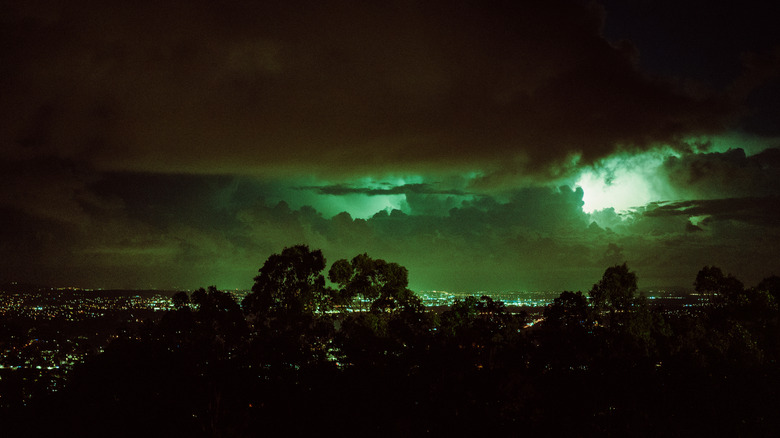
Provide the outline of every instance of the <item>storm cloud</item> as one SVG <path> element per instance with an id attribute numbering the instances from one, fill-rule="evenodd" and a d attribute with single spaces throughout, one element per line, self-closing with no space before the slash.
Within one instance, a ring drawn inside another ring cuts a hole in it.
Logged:
<path id="1" fill-rule="evenodd" d="M 649 148 L 659 144 L 675 144 L 684 137 L 721 131 L 738 108 L 721 93 L 692 93 L 672 82 L 641 73 L 636 66 L 637 49 L 628 42 L 612 43 L 601 37 L 605 14 L 598 5 L 568 1 L 492 2 L 232 2 L 223 6 L 205 2 L 141 3 L 119 7 L 101 2 L 78 1 L 33 8 L 22 4 L 11 5 L 4 24 L 2 140 L 14 155 L 34 153 L 83 160 L 102 170 L 192 173 L 238 173 L 287 175 L 307 171 L 338 179 L 368 172 L 477 171 L 500 174 L 490 182 L 538 177 L 546 178 L 568 172 L 574 159 L 588 164 L 621 148 Z"/>
<path id="2" fill-rule="evenodd" d="M 364 253 L 408 266 L 412 288 L 462 290 L 585 289 L 610 264 L 628 262 L 644 286 L 688 285 L 700 266 L 716 264 L 751 283 L 776 271 L 780 261 L 771 243 L 779 240 L 777 218 L 780 181 L 778 99 L 780 39 L 767 2 L 727 3 L 532 1 L 355 1 L 111 2 L 6 1 L 0 21 L 0 280 L 92 287 L 192 288 L 216 283 L 219 287 L 246 288 L 266 257 L 298 242 L 322 249 L 329 261 Z M 598 197 L 599 207 L 585 205 Z"/>

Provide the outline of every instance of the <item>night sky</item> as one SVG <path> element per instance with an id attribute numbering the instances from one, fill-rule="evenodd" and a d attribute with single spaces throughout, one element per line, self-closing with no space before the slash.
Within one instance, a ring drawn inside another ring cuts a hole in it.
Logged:
<path id="1" fill-rule="evenodd" d="M 0 2 L 0 280 L 99 288 L 251 288 L 253 276 L 269 255 L 300 242 L 323 251 L 329 263 L 363 253 L 407 266 L 412 290 L 484 291 L 588 289 L 608 266 L 626 261 L 643 287 L 690 286 L 703 265 L 716 265 L 751 285 L 780 270 L 780 6 L 767 1 L 411 1 L 65 1 L 24 1 Z"/>

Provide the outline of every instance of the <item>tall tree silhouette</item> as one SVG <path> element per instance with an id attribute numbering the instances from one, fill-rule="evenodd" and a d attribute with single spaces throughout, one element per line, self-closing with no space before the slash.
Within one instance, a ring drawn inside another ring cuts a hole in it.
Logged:
<path id="1" fill-rule="evenodd" d="M 364 253 L 354 257 L 351 261 L 342 259 L 335 262 L 329 272 L 329 279 L 340 287 L 338 293 L 340 301 L 346 304 L 352 303 L 355 298 L 371 301 L 370 310 L 375 311 L 392 311 L 399 309 L 421 310 L 422 303 L 419 298 L 407 289 L 408 283 L 408 272 L 406 268 L 396 263 L 389 263 L 381 259 L 373 259 Z"/>
<path id="2" fill-rule="evenodd" d="M 324 269 L 326 261 L 320 249 L 312 251 L 305 245 L 298 245 L 283 249 L 282 254 L 275 254 L 270 256 L 259 270 L 259 275 L 255 277 L 252 292 L 241 302 L 245 312 L 263 317 L 284 314 L 310 314 L 323 309 L 326 304 L 325 287 L 325 279 L 321 273 Z"/>
<path id="3" fill-rule="evenodd" d="M 420 298 L 408 289 L 408 270 L 399 264 L 379 259 L 374 259 L 364 253 L 356 256 L 351 260 L 342 259 L 335 262 L 329 272 L 329 279 L 338 286 L 337 301 L 346 306 L 350 306 L 363 311 L 348 314 L 342 319 L 337 341 L 344 358 L 348 363 L 375 366 L 381 362 L 386 362 L 389 356 L 399 357 L 401 350 L 425 343 L 433 323 L 430 318 L 424 311 L 424 307 Z M 352 305 L 356 299 L 359 300 L 357 307 Z"/>
<path id="4" fill-rule="evenodd" d="M 271 255 L 259 270 L 259 275 L 255 277 L 251 293 L 244 298 L 242 306 L 253 328 L 252 350 L 254 357 L 262 363 L 275 365 L 279 367 L 295 369 L 306 364 L 324 363 L 332 336 L 333 323 L 323 316 L 323 312 L 331 306 L 331 298 L 322 273 L 326 262 L 321 250 L 311 250 L 304 244 L 283 249 L 280 254 Z"/>
<path id="5" fill-rule="evenodd" d="M 590 293 L 595 309 L 599 312 L 607 312 L 608 316 L 608 324 L 613 327 L 623 324 L 625 319 L 624 315 L 628 313 L 633 302 L 637 291 L 637 276 L 628 269 L 626 262 L 621 265 L 617 265 L 607 268 L 604 273 L 601 280 L 592 287 Z"/>

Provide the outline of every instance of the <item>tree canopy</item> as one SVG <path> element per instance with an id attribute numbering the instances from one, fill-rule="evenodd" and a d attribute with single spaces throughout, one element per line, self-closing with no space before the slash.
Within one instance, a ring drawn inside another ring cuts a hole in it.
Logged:
<path id="1" fill-rule="evenodd" d="M 321 272 L 325 269 L 326 260 L 320 250 L 311 250 L 305 245 L 298 245 L 286 248 L 279 254 L 274 254 L 270 256 L 259 270 L 259 275 L 255 277 L 252 292 L 241 302 L 245 312 L 264 316 L 278 314 L 291 314 L 312 313 L 325 309 L 328 303 L 325 287 L 325 279 Z"/>
<path id="2" fill-rule="evenodd" d="M 343 259 L 336 261 L 332 266 L 329 272 L 329 280 L 339 286 L 338 302 L 344 304 L 351 304 L 357 299 L 371 302 L 370 308 L 373 311 L 392 311 L 398 309 L 420 310 L 422 304 L 418 297 L 408 290 L 408 272 L 406 268 L 396 263 L 389 263 L 381 259 L 373 259 L 364 253 L 356 256 L 350 261 Z"/>
<path id="3" fill-rule="evenodd" d="M 752 289 L 715 267 L 706 267 L 695 277 L 696 290 L 711 296 L 716 305 L 665 311 L 637 293 L 637 275 L 625 264 L 608 267 L 587 295 L 565 290 L 542 310 L 528 309 L 541 324 L 531 325 L 527 314 L 489 296 L 467 296 L 442 309 L 425 308 L 408 286 L 408 271 L 402 266 L 363 254 L 333 263 L 324 282 L 325 259 L 320 251 L 297 244 L 269 257 L 258 271 L 252 290 L 239 306 L 232 295 L 213 286 L 173 295 L 173 308 L 157 322 L 150 321 L 113 339 L 105 351 L 75 369 L 67 387 L 47 402 L 24 411 L 0 411 L 0 420 L 18 419 L 10 434 L 47 435 L 100 436 L 113 429 L 121 436 L 166 434 L 198 437 L 270 435 L 314 435 L 339 418 L 349 418 L 347 435 L 515 435 L 519 429 L 531 435 L 707 435 L 766 436 L 777 431 L 780 345 L 780 314 L 774 297 L 778 280 L 771 276 Z M 2 395 L 16 392 L 0 369 Z M 122 429 L 129 415 L 147 420 Z M 6 351 L 21 348 L 21 342 L 5 342 Z"/>

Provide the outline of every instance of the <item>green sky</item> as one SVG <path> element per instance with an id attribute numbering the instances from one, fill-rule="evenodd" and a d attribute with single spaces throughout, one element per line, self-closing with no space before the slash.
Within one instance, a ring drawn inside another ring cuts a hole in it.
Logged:
<path id="1" fill-rule="evenodd" d="M 363 253 L 407 266 L 412 289 L 462 291 L 588 289 L 609 265 L 628 262 L 644 287 L 689 286 L 703 265 L 716 265 L 751 284 L 780 270 L 780 123 L 780 43 L 771 7 L 755 1 L 737 5 L 707 3 L 717 14 L 697 14 L 696 1 L 690 4 L 552 1 L 505 3 L 432 1 L 344 2 L 178 2 L 117 4 L 79 0 L 72 2 L 10 2 L 2 13 L 3 43 L 0 47 L 0 218 L 0 280 L 89 287 L 156 288 L 247 288 L 267 256 L 299 243 L 322 250 L 329 262 Z"/>

